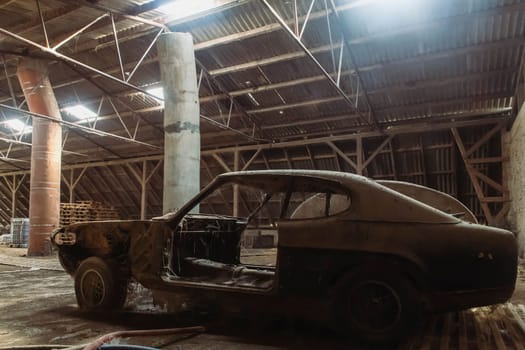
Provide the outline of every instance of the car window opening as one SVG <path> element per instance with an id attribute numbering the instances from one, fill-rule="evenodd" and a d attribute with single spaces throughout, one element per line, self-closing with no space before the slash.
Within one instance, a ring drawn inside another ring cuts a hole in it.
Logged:
<path id="1" fill-rule="evenodd" d="M 254 265 L 248 257 L 241 259 L 241 252 L 245 247 L 256 248 L 266 240 L 274 247 L 278 236 L 279 222 L 283 220 L 287 221 L 326 218 L 346 210 L 350 207 L 350 196 L 347 190 L 340 189 L 337 184 L 293 178 L 280 179 L 276 177 L 275 181 L 246 183 L 227 183 L 220 186 L 207 195 L 199 204 L 201 214 L 188 213 L 182 220 L 172 234 L 168 251 L 168 257 L 165 270 L 174 281 L 197 282 L 205 282 L 215 285 L 227 285 L 231 287 L 258 289 L 269 289 L 274 285 L 275 259 L 267 264 Z M 234 193 L 238 193 L 238 213 L 236 217 L 229 215 L 233 209 L 226 200 L 234 197 Z M 233 189 L 237 185 L 237 192 Z"/>

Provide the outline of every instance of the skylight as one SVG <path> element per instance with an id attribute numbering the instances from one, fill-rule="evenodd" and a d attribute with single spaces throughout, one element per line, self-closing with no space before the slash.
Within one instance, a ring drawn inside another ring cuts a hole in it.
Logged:
<path id="1" fill-rule="evenodd" d="M 83 105 L 80 104 L 64 108 L 64 111 L 80 120 L 89 120 L 97 116 L 97 114 Z"/>
<path id="2" fill-rule="evenodd" d="M 154 87 L 156 88 L 151 88 L 146 90 L 146 92 L 150 93 L 150 94 L 155 96 L 162 100 L 164 97 L 163 88 L 161 87 Z"/>
<path id="3" fill-rule="evenodd" d="M 11 120 L 7 120 L 4 122 L 6 126 L 13 130 L 17 132 L 21 132 L 24 131 L 24 133 L 32 132 L 31 131 L 31 127 L 26 125 L 24 122 L 18 119 L 9 119 Z"/>
<path id="4" fill-rule="evenodd" d="M 157 87 L 146 89 L 146 93 L 147 92 L 152 95 L 157 97 L 159 99 L 156 99 L 160 106 L 164 107 L 164 98 L 163 87 L 161 86 L 159 87 Z"/>
<path id="5" fill-rule="evenodd" d="M 187 17 L 190 17 L 205 11 L 212 9 L 221 5 L 220 1 L 216 0 L 175 0 L 164 5 L 157 9 L 167 15 L 167 20 L 170 21 Z"/>

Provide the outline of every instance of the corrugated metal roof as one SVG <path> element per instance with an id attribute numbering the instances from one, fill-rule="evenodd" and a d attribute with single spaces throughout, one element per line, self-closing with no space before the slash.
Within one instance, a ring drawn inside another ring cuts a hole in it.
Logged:
<path id="1" fill-rule="evenodd" d="M 415 1 L 412 6 L 391 7 L 394 2 L 373 3 L 336 0 L 355 62 L 351 60 L 346 47 L 343 52 L 341 89 L 353 100 L 359 88 L 358 105 L 366 120 L 366 100 L 362 92 L 366 90 L 376 120 L 382 128 L 426 122 L 430 131 L 434 122 L 481 118 L 484 114 L 507 113 L 512 104 L 517 74 L 523 56 L 525 33 L 525 0 L 447 0 Z M 252 137 L 262 137 L 270 141 L 295 140 L 367 131 L 375 129 L 356 114 L 355 104 L 346 102 L 328 82 L 321 72 L 284 31 L 260 1 L 245 1 L 191 20 L 168 23 L 171 30 L 190 32 L 194 38 L 197 59 L 212 76 L 203 75 L 199 96 L 209 101 L 201 103 L 201 114 L 227 124 L 231 93 L 234 101 L 228 130 L 201 119 L 202 149 L 257 143 Z M 101 112 L 96 129 L 127 136 L 123 122 L 131 134 L 139 124 L 136 135 L 138 140 L 162 146 L 162 109 L 158 101 L 81 68 L 74 70 L 64 63 L 50 65 L 50 76 L 60 108 L 80 103 Z M 428 185 L 460 197 L 481 215 L 468 177 L 464 176 L 451 134 L 447 132 L 425 132 L 424 137 L 399 135 L 368 166 L 366 175 L 376 178 L 406 180 Z M 56 43 L 104 13 L 100 8 L 113 8 L 125 74 L 129 74 L 160 29 L 117 15 L 124 12 L 159 22 L 167 16 L 151 6 L 151 1 L 101 0 L 93 7 L 53 0 L 41 0 L 49 41 Z M 88 169 L 77 190 L 78 198 L 108 201 L 120 208 L 122 217 L 136 217 L 139 194 L 136 181 L 128 168 L 118 165 L 94 170 Z M 121 74 L 110 18 L 106 17 L 62 47 L 59 51 L 119 78 Z M 253 169 L 276 168 L 306 168 L 356 170 L 329 147 L 323 143 L 286 150 L 267 150 L 251 164 Z M 78 163 L 159 154 L 150 148 L 94 135 L 70 132 L 63 148 L 77 153 L 64 154 L 64 163 Z M 332 25 L 329 30 L 323 1 L 316 1 L 302 41 L 325 69 L 335 77 L 340 53 L 341 35 L 333 15 L 328 16 Z M 45 42 L 35 2 L 14 1 L 0 7 L 0 26 L 41 44 Z M 41 56 L 40 52 L 0 34 L 0 51 L 7 53 L 5 65 L 19 103 L 24 99 L 16 78 L 17 56 L 9 55 L 10 51 Z M 144 88 L 160 85 L 160 74 L 154 45 L 130 82 Z M 152 176 L 149 191 L 149 215 L 159 215 L 161 210 L 162 170 Z M 15 144 L 8 155 L 26 162 L 0 164 L 0 171 L 29 168 L 30 148 Z M 285 20 L 293 22 L 293 1 L 270 1 Z M 486 127 L 461 131 L 467 145 L 471 145 L 487 131 Z M 335 143 L 355 161 L 355 141 L 342 141 Z M 5 77 L 0 76 L 0 101 L 11 104 Z M 365 156 L 369 156 L 384 138 L 365 139 Z M 491 147 L 481 147 L 476 156 L 489 156 L 498 152 L 497 141 L 492 140 Z M 210 157 L 207 162 L 212 177 L 225 170 Z M 299 0 L 300 28 L 311 1 Z M 27 207 L 28 185 L 23 185 L 19 202 Z M 497 179 L 502 175 L 488 166 L 482 169 Z M 104 192 L 104 183 L 118 193 L 114 196 Z M 9 131 L 0 127 L 1 136 L 9 137 Z M 247 151 L 241 153 L 245 162 L 252 154 Z M 9 194 L 8 188 L 1 184 L 0 193 Z M 357 88 L 356 66 L 362 81 Z M 7 218 L 4 209 L 0 203 L 0 217 Z M 107 94 L 111 96 L 118 114 L 110 104 Z M 76 121 L 71 115 L 63 114 L 65 120 Z M 224 159 L 233 168 L 233 158 Z M 330 38 L 335 47 L 330 51 Z M 29 142 L 29 134 L 22 139 Z"/>

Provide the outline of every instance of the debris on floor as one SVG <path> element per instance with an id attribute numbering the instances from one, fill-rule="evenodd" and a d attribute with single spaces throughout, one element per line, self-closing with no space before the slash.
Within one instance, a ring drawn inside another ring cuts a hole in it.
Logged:
<path id="1" fill-rule="evenodd" d="M 43 344 L 56 344 L 71 345 L 86 344 L 107 333 L 124 330 L 187 327 L 210 321 L 212 327 L 208 332 L 201 334 L 124 338 L 115 341 L 124 344 L 135 344 L 165 349 L 283 349 L 296 348 L 343 349 L 370 349 L 366 345 L 354 344 L 319 325 L 281 320 L 218 320 L 194 319 L 185 315 L 170 314 L 153 305 L 150 291 L 140 286 L 134 286 L 125 311 L 107 316 L 81 312 L 76 305 L 72 278 L 61 269 L 56 258 L 34 258 L 22 257 L 12 249 L 6 253 L 0 246 L 0 347 Z M 403 350 L 430 349 L 490 350 L 525 349 L 525 274 L 521 268 L 517 288 L 514 296 L 509 303 L 435 316 L 426 321 L 419 332 L 398 347 Z M 247 254 L 248 259 L 259 259 L 269 263 L 274 250 L 265 255 L 264 251 L 258 250 Z"/>

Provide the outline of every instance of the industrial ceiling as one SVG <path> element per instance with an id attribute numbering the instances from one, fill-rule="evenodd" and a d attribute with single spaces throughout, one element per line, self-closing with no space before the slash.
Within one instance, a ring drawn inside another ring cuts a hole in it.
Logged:
<path id="1" fill-rule="evenodd" d="M 488 222 L 505 214 L 508 198 L 503 187 L 506 159 L 501 146 L 506 130 L 516 113 L 516 102 L 523 71 L 525 24 L 525 1 L 513 0 L 359 0 L 312 0 L 118 1 L 0 0 L 0 48 L 2 71 L 0 75 L 0 194 L 7 199 L 0 206 L 0 218 L 5 222 L 12 216 L 9 200 L 16 191 L 17 216 L 27 216 L 31 139 L 30 126 L 33 116 L 19 112 L 27 108 L 16 75 L 18 61 L 26 56 L 50 60 L 49 74 L 63 117 L 63 201 L 84 199 L 108 202 L 118 208 L 122 217 L 139 217 L 141 186 L 147 187 L 147 216 L 159 215 L 162 203 L 163 104 L 157 93 L 161 84 L 155 43 L 158 36 L 167 31 L 190 32 L 194 39 L 201 112 L 202 184 L 223 171 L 238 169 L 292 168 L 344 170 L 375 178 L 404 180 L 424 184 L 456 196 L 472 208 L 478 217 Z M 89 110 L 82 119 L 73 112 L 81 106 Z M 26 126 L 13 126 L 11 120 L 20 119 Z M 148 175 L 144 185 L 142 171 Z M 74 186 L 74 195 L 66 190 Z"/>

